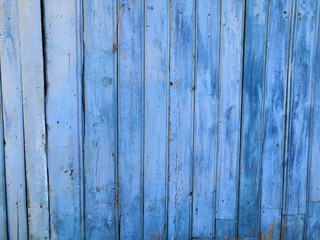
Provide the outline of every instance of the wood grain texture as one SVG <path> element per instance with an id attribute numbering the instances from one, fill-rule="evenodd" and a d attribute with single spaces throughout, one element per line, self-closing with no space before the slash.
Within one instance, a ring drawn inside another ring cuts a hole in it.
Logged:
<path id="1" fill-rule="evenodd" d="M 281 215 L 279 216 L 282 206 L 283 174 L 283 165 L 285 141 L 285 126 L 286 102 L 288 70 L 289 59 L 290 27 L 292 15 L 292 1 L 282 0 L 284 1 L 270 1 L 268 20 L 267 50 L 265 88 L 265 98 L 263 136 L 263 156 L 261 178 L 261 216 L 260 225 L 261 231 L 264 236 L 270 236 L 270 233 L 274 239 L 279 239 L 280 235 Z"/>
<path id="2" fill-rule="evenodd" d="M 191 237 L 192 212 L 192 175 L 193 153 L 193 136 L 194 90 L 194 83 L 195 26 L 195 1 L 185 1 L 176 0 L 171 1 L 170 12 L 171 10 L 170 20 L 170 86 L 169 117 L 169 163 L 168 228 L 168 238 L 187 239 Z"/>
<path id="3" fill-rule="evenodd" d="M 116 64 L 116 55 L 113 49 L 116 31 L 116 14 L 117 8 L 116 1 L 108 1 L 98 0 L 92 1 L 84 0 L 84 44 L 85 48 L 84 55 L 84 93 L 85 115 L 85 144 L 84 148 L 85 180 L 85 231 L 87 239 L 115 239 L 117 235 L 116 186 L 117 124 L 117 87 Z"/>
<path id="4" fill-rule="evenodd" d="M 5 171 L 5 160 L 4 145 L 0 143 L 0 239 L 7 240 L 8 233 L 7 230 L 7 221 L 6 192 Z M 1 67 L 0 68 L 0 139 L 3 139 L 4 135 L 3 134 L 3 125 L 2 98 L 2 91 L 1 82 L 2 84 L 1 75 Z M 0 65 L 1 66 L 1 62 Z"/>
<path id="5" fill-rule="evenodd" d="M 268 18 L 269 1 L 265 0 L 256 0 L 254 1 L 247 1 L 246 5 L 245 28 L 244 57 L 243 89 L 242 112 L 242 119 L 241 150 L 239 202 L 239 226 L 238 233 L 239 237 L 258 237 L 260 229 L 259 223 L 260 215 L 260 184 L 262 153 L 263 131 L 265 96 L 265 72 L 266 50 L 266 45 Z"/>
<path id="6" fill-rule="evenodd" d="M 143 239 L 143 160 L 144 112 L 144 87 L 143 70 L 144 48 L 144 6 L 142 1 L 132 1 L 120 0 L 118 31 L 118 54 L 119 58 L 118 63 L 118 88 L 119 100 L 118 104 L 119 152 L 119 159 L 118 172 L 119 176 L 120 220 L 120 238 L 125 239 Z"/>
<path id="7" fill-rule="evenodd" d="M 244 1 L 234 0 L 221 2 L 221 24 L 220 47 L 219 89 L 218 144 L 218 166 L 216 206 L 217 231 L 219 225 L 219 230 L 216 234 L 216 239 L 234 238 L 237 236 L 238 198 L 239 162 L 240 144 L 241 100 L 242 96 L 242 70 L 243 48 L 244 20 Z"/>
<path id="8" fill-rule="evenodd" d="M 220 21 L 220 2 L 209 0 L 197 2 L 197 36 L 196 59 L 195 114 L 194 122 L 195 126 L 194 139 L 193 193 L 193 208 L 192 237 L 213 237 L 215 233 L 215 200 L 216 176 L 217 136 L 218 130 L 217 126 L 218 100 L 219 61 Z"/>
<path id="9" fill-rule="evenodd" d="M 308 165 L 310 134 L 312 89 L 312 74 L 315 56 L 315 37 L 316 27 L 317 5 L 310 1 L 298 0 L 296 3 L 295 13 L 294 36 L 293 40 L 292 61 L 291 73 L 289 110 L 290 114 L 288 123 L 287 155 L 285 172 L 286 176 L 284 198 L 284 204 L 283 213 L 287 216 L 284 220 L 284 233 L 291 237 L 291 233 L 297 236 L 303 235 L 307 206 L 307 175 Z"/>
<path id="10" fill-rule="evenodd" d="M 4 130 L 5 154 L 6 187 L 8 235 L 9 239 L 28 239 L 27 218 L 25 170 L 24 151 L 23 109 L 22 90 L 21 61 L 19 26 L 18 1 L 2 0 L 0 3 L 0 30 L 1 36 L 0 40 L 1 56 L 1 74 L 2 86 L 3 108 Z"/>
<path id="11" fill-rule="evenodd" d="M 145 73 L 144 102 L 145 113 L 144 122 L 144 174 L 144 239 L 165 239 L 167 236 L 167 201 L 168 167 L 168 112 L 169 90 L 169 7 L 168 1 L 147 0 L 145 8 L 145 52 L 144 69 Z M 161 33 L 161 38 L 159 38 L 159 33 Z"/>
<path id="12" fill-rule="evenodd" d="M 65 1 L 61 0 L 44 0 L 44 7 L 45 46 L 46 56 L 45 62 L 46 68 L 46 94 L 47 154 L 49 171 L 49 175 L 51 234 L 52 239 L 81 239 L 83 236 L 83 212 L 82 167 L 83 163 L 82 150 L 82 124 L 82 38 L 81 34 L 82 28 L 81 20 L 82 16 L 82 0 Z"/>
<path id="13" fill-rule="evenodd" d="M 45 116 L 44 105 L 44 73 L 41 22 L 41 9 L 39 1 L 30 1 L 18 0 L 19 18 L 20 39 L 21 55 L 21 67 L 23 98 L 24 137 L 26 170 L 28 219 L 29 239 L 49 239 L 49 212 L 47 167 L 46 148 Z"/>

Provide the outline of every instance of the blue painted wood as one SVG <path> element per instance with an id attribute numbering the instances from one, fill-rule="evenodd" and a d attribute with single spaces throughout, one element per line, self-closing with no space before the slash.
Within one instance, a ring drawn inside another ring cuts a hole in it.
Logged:
<path id="1" fill-rule="evenodd" d="M 217 124 L 218 100 L 219 57 L 220 25 L 220 2 L 209 0 L 197 2 L 197 14 L 196 18 L 197 22 L 197 29 L 196 68 L 195 117 L 194 122 L 195 126 L 194 139 L 194 158 L 193 181 L 193 208 L 192 237 L 213 237 L 215 234 L 214 225 L 215 227 L 215 205 L 216 165 L 217 135 L 218 131 Z"/>
<path id="2" fill-rule="evenodd" d="M 241 134 L 240 175 L 239 204 L 239 222 L 238 237 L 244 237 L 257 238 L 260 234 L 260 228 L 259 224 L 260 214 L 260 184 L 262 153 L 263 126 L 265 99 L 265 72 L 266 50 L 266 43 L 268 19 L 268 13 L 269 7 L 268 0 L 256 0 L 246 2 L 244 57 L 243 89 Z"/>
<path id="3" fill-rule="evenodd" d="M 120 220 L 120 238 L 125 239 L 143 239 L 143 157 L 144 115 L 144 98 L 143 93 L 144 85 L 143 74 L 144 44 L 144 6 L 142 1 L 132 1 L 120 0 L 120 6 L 118 18 L 118 54 L 119 58 L 118 67 L 118 102 L 118 116 L 119 160 L 118 172 L 119 176 Z"/>
<path id="4" fill-rule="evenodd" d="M 240 124 L 242 89 L 242 70 L 243 48 L 244 20 L 244 1 L 234 0 L 222 2 L 221 7 L 220 63 L 219 78 L 219 100 L 218 133 L 218 166 L 216 206 L 217 231 L 216 236 L 217 239 L 233 238 L 237 237 L 238 203 L 239 158 L 240 148 Z"/>
<path id="5" fill-rule="evenodd" d="M 85 181 L 85 234 L 86 239 L 115 239 L 117 235 L 116 186 L 117 123 L 117 96 L 116 55 L 113 48 L 113 44 L 116 38 L 116 14 L 117 8 L 116 1 L 108 1 L 98 0 L 92 1 L 84 0 L 84 77 L 85 131 L 84 159 Z"/>
<path id="6" fill-rule="evenodd" d="M 313 66 L 313 93 L 312 112 L 311 129 L 309 157 L 308 182 L 309 180 L 308 186 L 307 211 L 306 235 L 306 239 L 316 239 L 320 234 L 320 183 L 319 179 L 320 165 L 319 156 L 320 158 L 320 120 L 319 122 L 320 116 L 320 25 L 319 21 L 320 13 L 320 1 L 317 1 L 317 14 L 318 20 L 315 22 L 317 23 L 315 39 L 316 49 L 315 63 Z"/>
<path id="7" fill-rule="evenodd" d="M 82 117 L 82 41 L 81 36 L 82 26 L 81 22 L 82 14 L 82 0 L 65 1 L 61 0 L 44 0 L 44 19 L 45 41 L 46 88 L 47 159 L 48 158 L 49 175 L 51 236 L 54 239 L 81 239 L 83 236 L 83 212 L 82 167 L 83 163 L 82 150 Z"/>
<path id="8" fill-rule="evenodd" d="M 285 0 L 281 1 L 276 0 L 270 1 L 268 21 L 268 25 L 266 70 L 265 89 L 264 130 L 262 156 L 263 156 L 261 178 L 261 218 L 260 222 L 261 234 L 265 236 L 269 236 L 279 240 L 280 235 L 281 217 L 282 200 L 283 180 L 283 167 L 285 136 L 285 121 L 287 85 L 287 76 L 289 60 L 289 47 L 292 1 Z"/>
<path id="9" fill-rule="evenodd" d="M 309 202 L 308 205 L 308 212 L 306 230 L 306 234 L 305 239 L 315 239 L 319 238 L 320 232 L 320 222 L 319 218 L 320 212 L 320 205 L 319 201 L 315 202 Z"/>
<path id="10" fill-rule="evenodd" d="M 25 151 L 26 174 L 27 190 L 27 202 L 29 239 L 49 239 L 49 212 L 48 189 L 48 178 L 46 152 L 45 116 L 44 107 L 44 82 L 42 36 L 41 27 L 41 10 L 39 1 L 30 1 L 18 0 L 19 18 L 20 39 L 21 55 L 21 65 L 23 100 L 24 139 Z"/>
<path id="11" fill-rule="evenodd" d="M 194 90 L 195 81 L 194 76 L 195 36 L 195 1 L 183 1 L 175 0 L 171 1 L 170 12 L 171 10 L 170 20 L 170 86 L 169 117 L 169 172 L 168 233 L 168 238 L 187 239 L 191 237 L 192 212 L 192 175 L 193 153 L 193 136 Z"/>
<path id="12" fill-rule="evenodd" d="M 0 239 L 129 239 L 238 239 L 316 239 L 319 234 L 319 130 L 319 52 L 320 2 L 311 0 L 217 1 L 210 0 L 196 1 L 177 0 L 169 1 L 99 0 L 45 1 L 0 0 L 0 59 L 1 69 L 0 104 L 0 137 L 5 141 L 0 146 Z M 42 37 L 46 41 L 42 54 Z"/>
<path id="13" fill-rule="evenodd" d="M 145 8 L 145 53 L 144 68 L 145 74 L 144 103 L 145 114 L 144 121 L 144 174 L 144 239 L 166 239 L 167 235 L 167 197 L 168 175 L 168 112 L 169 90 L 169 73 L 168 69 L 169 65 L 169 6 L 168 1 L 147 0 Z M 161 38 L 158 37 L 161 32 Z"/>
<path id="14" fill-rule="evenodd" d="M 4 145 L 0 143 L 0 239 L 7 240 L 8 233 L 7 230 L 7 218 L 6 199 L 6 192 L 5 171 L 5 160 Z M 0 68 L 0 139 L 3 139 L 3 117 L 2 106 L 3 106 L 2 102 L 1 73 L 1 67 Z"/>
<path id="15" fill-rule="evenodd" d="M 2 86 L 3 108 L 4 130 L 5 154 L 6 187 L 8 236 L 9 239 L 28 239 L 27 219 L 26 192 L 25 173 L 24 150 L 23 112 L 21 67 L 19 25 L 18 1 L 6 0 L 0 1 L 0 30 L 1 36 L 0 40 L 1 58 L 1 74 Z"/>
<path id="16" fill-rule="evenodd" d="M 286 216 L 284 220 L 284 236 L 302 236 L 304 232 L 305 218 L 306 210 L 307 206 L 306 202 L 307 198 L 307 172 L 308 166 L 310 125 L 312 90 L 312 73 L 313 69 L 315 52 L 315 40 L 317 9 L 317 5 L 310 1 L 298 0 L 296 3 L 293 45 L 290 90 L 288 133 L 287 147 L 286 178 L 284 194 L 284 205 L 283 212 Z"/>

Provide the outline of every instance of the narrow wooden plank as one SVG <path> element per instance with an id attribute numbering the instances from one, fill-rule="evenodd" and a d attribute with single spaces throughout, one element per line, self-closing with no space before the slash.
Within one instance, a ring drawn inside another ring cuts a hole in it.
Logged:
<path id="1" fill-rule="evenodd" d="M 143 129 L 144 125 L 143 112 L 144 101 L 143 94 L 144 85 L 143 74 L 143 64 L 144 54 L 143 50 L 144 28 L 144 6 L 142 1 L 134 1 L 120 0 L 118 38 L 118 54 L 119 58 L 118 67 L 118 85 L 119 101 L 118 105 L 119 135 L 119 170 L 120 218 L 120 238 L 127 239 L 143 239 L 143 146 Z"/>
<path id="2" fill-rule="evenodd" d="M 320 235 L 320 217 L 319 219 L 320 213 L 320 203 L 318 202 L 310 202 L 308 205 L 308 215 L 306 233 L 306 239 L 318 239 Z"/>
<path id="3" fill-rule="evenodd" d="M 237 220 L 224 220 L 216 219 L 215 230 L 215 239 L 218 240 L 227 240 L 225 239 L 236 240 L 237 238 L 237 229 L 238 223 L 237 225 Z"/>
<path id="4" fill-rule="evenodd" d="M 314 60 L 316 23 L 317 5 L 312 1 L 298 0 L 296 4 L 293 47 L 293 51 L 292 55 L 293 59 L 291 73 L 291 90 L 289 106 L 290 113 L 289 120 L 287 150 L 286 177 L 285 185 L 284 208 L 283 214 L 292 216 L 284 219 L 284 234 L 298 236 L 302 236 L 304 231 L 305 217 L 307 205 L 307 175 L 309 150 L 309 139 L 311 118 L 312 82 Z M 291 237 L 287 239 L 295 239 Z"/>
<path id="5" fill-rule="evenodd" d="M 280 240 L 281 234 L 281 219 L 282 215 L 281 213 L 281 209 L 263 208 L 261 210 L 261 219 L 260 232 L 261 240 Z"/>
<path id="6" fill-rule="evenodd" d="M 47 162 L 45 149 L 46 149 L 45 119 L 44 104 L 44 81 L 43 58 L 42 43 L 41 12 L 40 2 L 35 0 L 30 1 L 18 0 L 19 18 L 20 39 L 21 55 L 21 68 L 23 96 L 23 109 L 25 152 L 27 191 L 29 239 L 49 239 L 49 210 L 48 193 Z"/>
<path id="7" fill-rule="evenodd" d="M 116 55 L 113 49 L 113 44 L 115 40 L 116 28 L 116 16 L 117 6 L 116 1 L 92 0 L 84 0 L 84 42 L 85 48 L 84 57 L 84 76 L 85 130 L 85 153 L 84 157 L 85 171 L 85 204 L 86 208 L 85 219 L 85 231 L 87 239 L 113 239 L 117 238 L 116 209 L 116 165 L 117 141 L 117 87 L 116 64 Z"/>
<path id="8" fill-rule="evenodd" d="M 82 42 L 81 38 L 82 26 L 81 22 L 82 12 L 81 10 L 82 4 L 81 0 L 66 1 L 62 0 L 44 0 L 44 18 L 46 49 L 46 57 L 45 61 L 47 82 L 46 111 L 47 135 L 47 154 L 49 173 L 51 236 L 54 239 L 60 238 L 67 239 L 80 239 L 83 237 L 82 184 Z"/>
<path id="9" fill-rule="evenodd" d="M 268 38 L 267 42 L 268 46 L 267 51 L 266 70 L 264 124 L 263 155 L 261 178 L 261 219 L 260 226 L 262 236 L 272 236 L 276 239 L 280 237 L 279 228 L 281 221 L 281 216 L 279 217 L 278 213 L 282 207 L 283 170 L 284 149 L 285 141 L 285 122 L 287 83 L 287 78 L 289 47 L 292 1 L 284 0 L 272 0 L 269 4 Z"/>
<path id="10" fill-rule="evenodd" d="M 262 151 L 263 130 L 264 108 L 265 63 L 266 57 L 266 45 L 268 18 L 268 0 L 255 0 L 246 2 L 246 18 L 244 51 L 243 95 L 242 116 L 241 154 L 240 175 L 239 206 L 239 224 L 238 233 L 239 237 L 259 237 L 260 221 L 260 179 L 261 173 Z"/>
<path id="11" fill-rule="evenodd" d="M 168 238 L 191 239 L 192 209 L 192 176 L 193 154 L 193 120 L 194 98 L 194 71 L 195 27 L 195 1 L 188 0 L 188 1 L 175 0 L 171 2 L 170 31 L 170 82 L 169 123 L 169 171 L 168 234 Z"/>
<path id="12" fill-rule="evenodd" d="M 20 42 L 19 29 L 18 4 L 18 0 L 2 0 L 0 3 L 0 30 L 1 36 L 0 40 L 1 60 L 1 70 L 3 101 L 4 127 L 5 155 L 7 200 L 8 234 L 9 239 L 28 239 L 27 220 L 26 193 L 25 173 L 23 123 L 22 84 L 20 58 Z"/>
<path id="13" fill-rule="evenodd" d="M 218 166 L 216 206 L 216 218 L 219 219 L 219 228 L 224 230 L 217 232 L 216 238 L 222 239 L 230 237 L 231 239 L 236 237 L 237 222 L 238 214 L 238 190 L 239 168 L 240 138 L 240 126 L 242 82 L 243 37 L 244 27 L 244 1 L 233 0 L 231 1 L 225 1 L 221 3 L 221 28 L 220 57 L 219 95 L 218 140 L 219 149 L 218 150 Z M 215 228 L 218 230 L 218 224 Z"/>
<path id="14" fill-rule="evenodd" d="M 216 174 L 217 126 L 218 98 L 219 51 L 220 31 L 220 1 L 205 0 L 197 2 L 197 38 L 196 61 L 196 81 L 195 104 L 194 162 L 193 193 L 193 208 L 192 237 L 210 237 L 214 236 L 215 215 L 215 196 Z"/>
<path id="15" fill-rule="evenodd" d="M 147 0 L 145 8 L 145 109 L 144 164 L 144 239 L 166 239 L 167 235 L 167 207 L 168 153 L 168 115 L 169 85 L 169 8 L 168 1 Z"/>
<path id="16" fill-rule="evenodd" d="M 284 215 L 282 216 L 283 220 L 282 228 L 281 239 L 289 240 L 290 239 L 295 239 L 300 240 L 304 239 L 304 228 L 305 218 L 305 214 L 297 214 L 293 215 Z"/>
<path id="17" fill-rule="evenodd" d="M 7 219 L 6 198 L 6 191 L 5 172 L 5 160 L 4 155 L 5 157 L 4 149 L 4 145 L 0 143 L 0 239 L 7 240 L 8 233 L 7 230 Z M 1 67 L 0 68 L 0 139 L 4 139 L 3 136 L 3 121 L 2 102 L 2 89 L 1 84 L 2 86 L 1 73 Z"/>
<path id="18" fill-rule="evenodd" d="M 306 229 L 306 239 L 317 239 L 320 235 L 320 183 L 319 179 L 320 165 L 320 123 L 319 118 L 320 120 L 320 25 L 319 21 L 320 13 L 320 0 L 317 1 L 318 7 L 316 20 L 317 24 L 317 32 L 315 36 L 315 40 L 317 45 L 316 50 L 316 56 L 315 63 L 313 66 L 314 73 L 313 80 L 314 81 L 313 88 L 313 100 L 312 107 L 313 105 L 312 114 L 311 139 L 310 148 L 308 178 L 309 182 L 308 187 L 309 187 L 308 192 L 307 220 Z"/>

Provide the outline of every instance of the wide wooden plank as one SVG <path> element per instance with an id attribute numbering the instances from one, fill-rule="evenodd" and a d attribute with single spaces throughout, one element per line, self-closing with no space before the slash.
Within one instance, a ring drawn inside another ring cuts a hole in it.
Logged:
<path id="1" fill-rule="evenodd" d="M 214 237 L 215 213 L 215 195 L 216 175 L 217 135 L 218 131 L 217 126 L 218 98 L 219 58 L 220 24 L 220 1 L 205 0 L 197 2 L 197 26 L 196 71 L 195 114 L 194 153 L 193 200 L 193 208 L 192 237 Z"/>
<path id="2" fill-rule="evenodd" d="M 187 0 L 184 1 L 178 0 L 171 1 L 170 9 L 171 13 L 170 20 L 170 77 L 169 128 L 169 171 L 168 234 L 168 238 L 187 239 L 191 238 L 192 210 L 192 176 L 193 154 L 193 133 L 194 87 L 194 72 L 195 38 L 195 1 Z"/>
<path id="3" fill-rule="evenodd" d="M 81 38 L 82 26 L 81 22 L 82 14 L 81 8 L 82 4 L 81 0 L 63 1 L 65 0 L 44 0 L 44 20 L 46 48 L 46 60 L 45 58 L 47 84 L 46 95 L 47 150 L 47 154 L 49 173 L 51 236 L 54 239 L 81 239 L 83 236 L 83 222 L 82 165 L 82 96 L 82 42 Z"/>
<path id="4" fill-rule="evenodd" d="M 8 235 L 9 239 L 28 239 L 27 220 L 26 193 L 25 172 L 24 149 L 23 114 L 22 85 L 20 57 L 20 48 L 18 0 L 2 0 L 0 3 L 0 31 L 1 71 L 3 99 L 4 130 L 6 178 L 7 208 Z"/>
<path id="5" fill-rule="evenodd" d="M 284 227 L 283 232 L 289 236 L 302 236 L 304 231 L 305 217 L 307 205 L 307 176 L 309 149 L 310 122 L 311 111 L 313 66 L 315 63 L 315 37 L 316 27 L 317 5 L 312 1 L 299 0 L 296 4 L 292 58 L 291 79 L 289 109 L 290 114 L 288 122 L 287 159 L 285 173 L 286 174 L 285 185 L 284 208 L 283 213 L 291 216 L 284 218 Z"/>
<path id="6" fill-rule="evenodd" d="M 290 32 L 292 1 L 284 0 L 273 0 L 269 2 L 269 12 L 267 44 L 268 43 L 266 64 L 265 97 L 264 122 L 263 151 L 263 157 L 261 177 L 261 220 L 260 222 L 261 234 L 265 236 L 273 236 L 276 240 L 280 236 L 279 231 L 282 217 L 278 215 L 282 206 L 283 174 L 284 144 L 285 146 L 285 120 L 286 106 L 287 80 Z"/>
<path id="7" fill-rule="evenodd" d="M 49 239 L 49 214 L 47 164 L 46 153 L 46 140 L 45 123 L 44 100 L 44 79 L 41 20 L 41 12 L 40 2 L 35 0 L 30 1 L 18 0 L 19 18 L 20 39 L 21 55 L 21 70 L 22 78 L 23 100 L 24 139 L 25 151 L 26 174 L 27 190 L 29 239 Z"/>
<path id="8" fill-rule="evenodd" d="M 241 152 L 239 201 L 239 224 L 238 233 L 239 237 L 258 237 L 260 228 L 259 224 L 260 220 L 260 180 L 262 156 L 263 128 L 264 111 L 265 73 L 266 45 L 268 18 L 268 0 L 255 0 L 246 2 L 246 16 L 244 52 L 243 94 L 242 111 L 242 119 Z"/>
<path id="9" fill-rule="evenodd" d="M 84 0 L 84 43 L 85 47 L 84 58 L 84 83 L 85 125 L 85 153 L 84 157 L 85 183 L 85 234 L 87 239 L 115 239 L 117 235 L 116 187 L 116 165 L 117 143 L 117 87 L 116 64 L 116 55 L 113 49 L 113 44 L 115 40 L 116 28 L 116 16 L 117 6 L 116 1 L 92 0 Z"/>
<path id="10" fill-rule="evenodd" d="M 118 104 L 119 154 L 119 164 L 118 169 L 119 173 L 120 223 L 120 238 L 127 239 L 143 239 L 143 155 L 143 151 L 144 103 L 143 91 L 144 87 L 143 72 L 144 48 L 143 42 L 144 36 L 144 6 L 142 1 L 134 1 L 120 0 L 120 6 L 118 20 L 118 54 L 119 58 L 118 63 L 118 88 L 119 100 Z"/>
<path id="11" fill-rule="evenodd" d="M 169 32 L 168 28 L 169 12 L 169 1 L 147 0 L 145 8 L 145 63 L 144 67 L 145 71 L 145 112 L 144 159 L 144 239 L 165 239 L 167 236 L 167 213 L 168 153 L 168 116 L 169 86 Z M 161 32 L 161 37 L 158 36 Z"/>
<path id="12" fill-rule="evenodd" d="M 0 143 L 0 239 L 6 240 L 8 235 L 7 228 L 7 220 L 6 199 L 6 191 L 5 172 L 5 160 L 4 155 L 5 157 L 4 149 L 4 145 Z M 3 122 L 2 101 L 2 89 L 1 84 L 2 86 L 1 75 L 1 67 L 0 68 L 0 139 L 3 139 Z M 1 66 L 1 62 L 0 65 Z"/>
<path id="13" fill-rule="evenodd" d="M 238 216 L 238 191 L 239 169 L 240 137 L 240 125 L 242 89 L 242 70 L 243 48 L 244 20 L 244 1 L 238 0 L 233 0 L 229 1 L 225 1 L 221 3 L 221 31 L 220 54 L 219 87 L 218 146 L 218 166 L 216 206 L 216 218 L 219 219 L 219 231 L 216 236 L 219 239 L 232 238 L 236 237 L 237 222 Z"/>

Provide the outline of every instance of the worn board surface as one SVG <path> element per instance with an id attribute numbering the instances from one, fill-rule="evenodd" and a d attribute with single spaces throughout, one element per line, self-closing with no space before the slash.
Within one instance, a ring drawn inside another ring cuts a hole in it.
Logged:
<path id="1" fill-rule="evenodd" d="M 320 0 L 200 0 L 112 0 L 108 1 L 100 0 L 0 0 L 0 240 L 15 239 L 248 239 L 318 239 L 320 232 L 320 94 Z"/>

